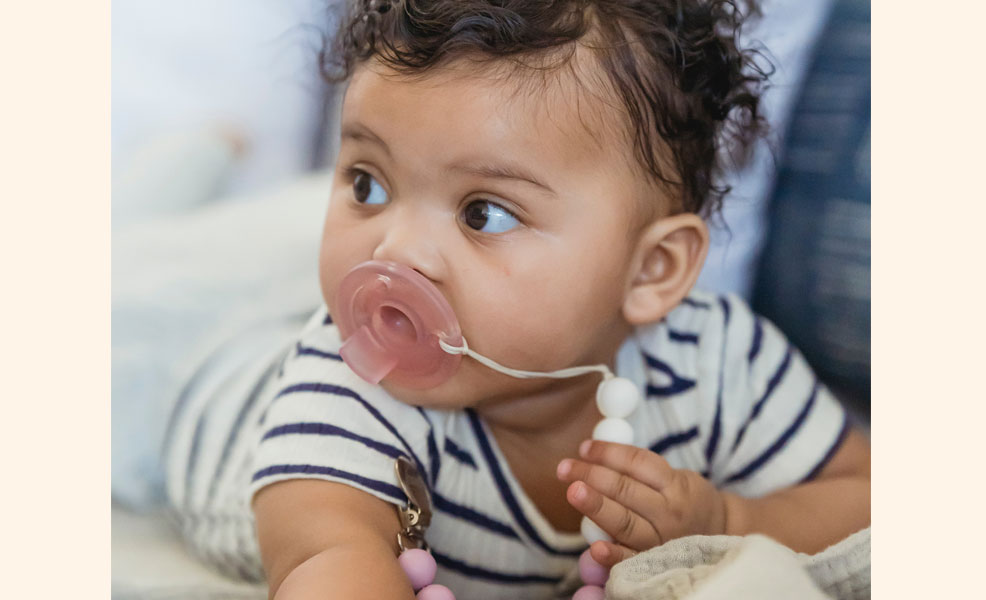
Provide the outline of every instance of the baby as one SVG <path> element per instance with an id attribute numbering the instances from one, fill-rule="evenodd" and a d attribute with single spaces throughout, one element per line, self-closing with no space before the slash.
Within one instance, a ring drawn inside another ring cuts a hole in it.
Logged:
<path id="1" fill-rule="evenodd" d="M 676 537 L 762 532 L 801 552 L 816 552 L 869 524 L 869 451 L 866 439 L 850 427 L 844 411 L 779 332 L 736 298 L 692 290 L 709 246 L 704 216 L 713 215 L 724 192 L 714 178 L 759 133 L 758 96 L 762 77 L 735 43 L 741 7 L 732 2 L 685 0 L 594 0 L 547 2 L 524 0 L 359 1 L 343 25 L 329 75 L 349 81 L 342 108 L 340 144 L 320 255 L 320 283 L 326 305 L 238 409 L 214 465 L 190 472 L 213 423 L 201 422 L 179 462 L 190 469 L 171 489 L 191 541 L 206 558 L 248 578 L 267 577 L 271 598 L 413 598 L 414 593 L 396 558 L 401 524 L 396 507 L 408 503 L 394 470 L 395 459 L 404 455 L 417 466 L 430 493 L 432 520 L 425 537 L 438 564 L 437 580 L 465 599 L 570 597 L 575 562 L 588 545 L 578 530 L 585 515 L 614 539 L 591 544 L 591 556 L 605 567 Z M 510 377 L 465 356 L 450 379 L 424 390 L 385 380 L 376 386 L 363 381 L 341 360 L 336 299 L 341 280 L 356 266 L 368 260 L 397 262 L 421 274 L 449 302 L 471 349 L 508 367 L 543 372 L 599 363 L 634 382 L 645 399 L 630 417 L 634 445 L 590 440 L 601 415 L 595 401 L 598 373 L 565 379 Z"/>

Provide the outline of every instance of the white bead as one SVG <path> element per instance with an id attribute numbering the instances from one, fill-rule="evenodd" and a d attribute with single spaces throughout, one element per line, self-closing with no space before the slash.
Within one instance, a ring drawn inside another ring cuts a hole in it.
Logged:
<path id="1" fill-rule="evenodd" d="M 596 541 L 613 541 L 613 538 L 603 530 L 594 522 L 587 517 L 583 516 L 580 527 L 580 530 L 583 536 L 590 545 Z"/>
<path id="2" fill-rule="evenodd" d="M 632 426 L 626 421 L 622 419 L 610 418 L 605 418 L 598 423 L 594 429 L 592 435 L 592 439 L 625 444 L 632 444 L 634 439 L 634 432 Z"/>
<path id="3" fill-rule="evenodd" d="M 628 379 L 620 377 L 614 377 L 602 382 L 597 389 L 596 400 L 600 413 L 605 417 L 621 419 L 628 417 L 638 406 L 641 400 L 641 394 L 636 384 Z"/>

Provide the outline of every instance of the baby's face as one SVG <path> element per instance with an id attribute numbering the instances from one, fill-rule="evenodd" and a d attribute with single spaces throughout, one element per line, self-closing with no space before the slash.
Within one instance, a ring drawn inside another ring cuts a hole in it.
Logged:
<path id="1" fill-rule="evenodd" d="M 340 148 L 321 249 L 320 274 L 323 297 L 331 309 L 341 279 L 357 264 L 372 259 L 395 261 L 420 271 L 449 300 L 471 349 L 511 368 L 544 371 L 600 362 L 609 364 L 629 329 L 621 313 L 636 235 L 641 225 L 640 204 L 648 189 L 632 171 L 626 143 L 614 132 L 599 131 L 598 109 L 581 99 L 581 117 L 574 99 L 560 88 L 550 93 L 526 94 L 503 80 L 460 66 L 447 67 L 422 79 L 401 78 L 373 63 L 356 71 L 346 94 L 342 111 Z M 410 404 L 438 408 L 462 408 L 541 391 L 560 383 L 552 380 L 518 380 L 492 371 L 466 357 L 452 379 L 431 390 L 413 391 L 382 383 L 392 395 Z M 585 125 L 597 120 L 595 133 Z"/>

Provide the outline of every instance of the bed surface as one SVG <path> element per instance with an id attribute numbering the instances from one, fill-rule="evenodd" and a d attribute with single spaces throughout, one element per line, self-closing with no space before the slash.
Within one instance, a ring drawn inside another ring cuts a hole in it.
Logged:
<path id="1" fill-rule="evenodd" d="M 197 560 L 184 547 L 177 532 L 162 511 L 138 514 L 118 505 L 113 505 L 111 516 L 112 531 L 111 536 L 112 600 L 176 600 L 180 599 L 201 600 L 266 600 L 266 585 L 254 585 L 232 580 L 212 570 Z"/>

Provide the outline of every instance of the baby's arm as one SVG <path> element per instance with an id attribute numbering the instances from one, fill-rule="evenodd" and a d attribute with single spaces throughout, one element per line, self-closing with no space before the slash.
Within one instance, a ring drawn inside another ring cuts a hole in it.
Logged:
<path id="1" fill-rule="evenodd" d="M 260 490 L 254 498 L 253 507 L 256 518 L 262 560 L 269 584 L 269 598 L 284 600 L 319 598 L 413 600 L 414 593 L 397 560 L 397 536 L 400 526 L 395 508 L 382 500 L 344 484 L 310 479 L 297 479 L 272 484 Z"/>
<path id="2" fill-rule="evenodd" d="M 764 533 L 792 548 L 807 553 L 817 552 L 870 524 L 870 451 L 868 442 L 860 432 L 851 430 L 837 452 L 816 477 L 810 481 L 755 499 L 747 499 L 731 494 L 724 494 L 726 509 L 728 534 Z"/>

